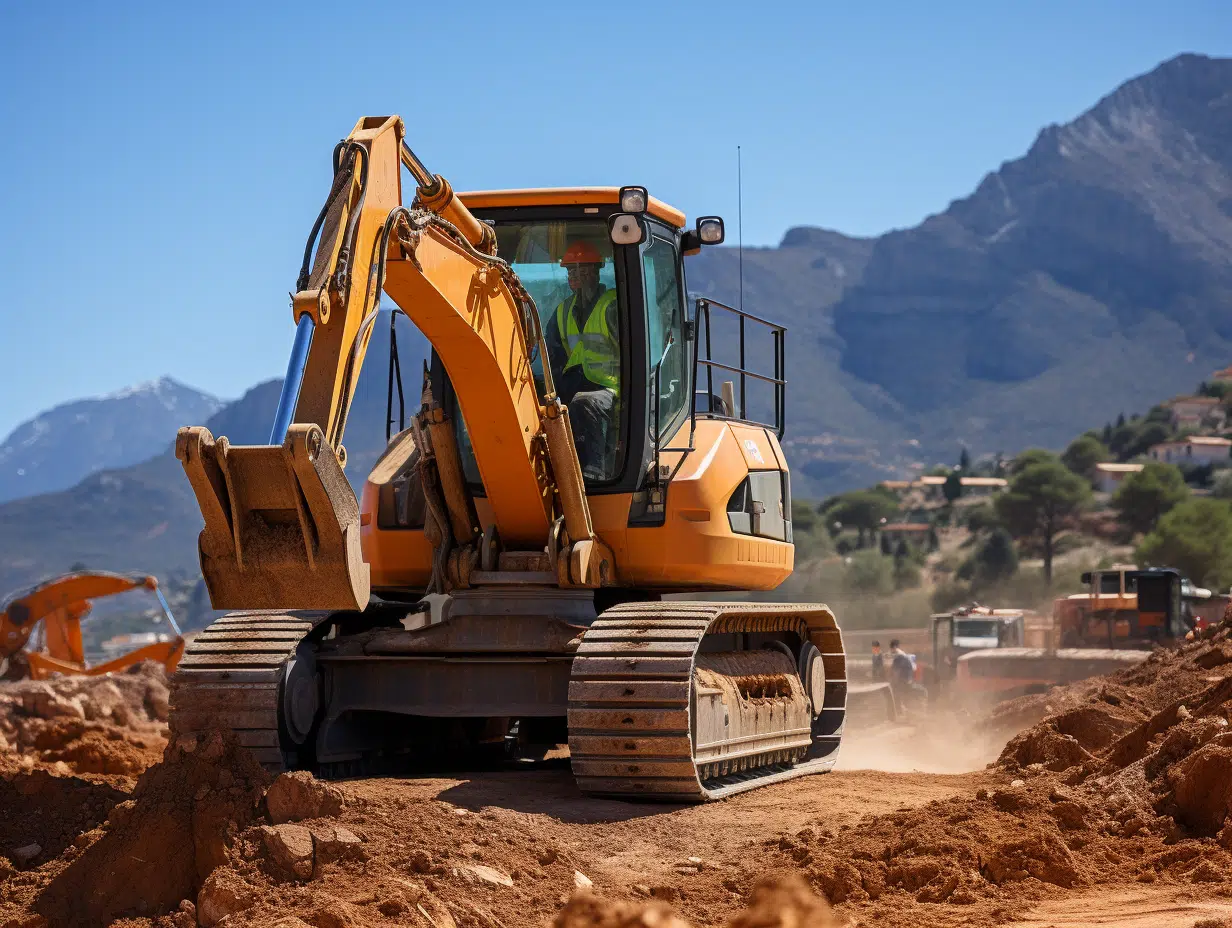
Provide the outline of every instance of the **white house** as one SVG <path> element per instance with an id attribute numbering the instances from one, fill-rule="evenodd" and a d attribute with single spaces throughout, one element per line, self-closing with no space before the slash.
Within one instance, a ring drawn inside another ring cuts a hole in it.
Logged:
<path id="1" fill-rule="evenodd" d="M 1203 464 L 1227 461 L 1232 455 L 1232 440 L 1213 436 L 1191 436 L 1184 439 L 1160 443 L 1151 447 L 1147 454 L 1154 460 L 1176 464 L 1191 462 Z"/>
<path id="2" fill-rule="evenodd" d="M 1210 419 L 1222 422 L 1223 412 L 1221 401 L 1215 397 L 1197 396 L 1181 396 L 1168 401 L 1163 405 L 1170 410 L 1172 423 L 1175 428 L 1197 428 Z"/>
<path id="3" fill-rule="evenodd" d="M 1005 478 L 964 476 L 959 478 L 965 496 L 985 496 L 994 494 L 1003 490 L 1009 485 Z M 937 475 L 925 475 L 919 477 L 911 484 L 912 488 L 921 490 L 926 498 L 939 499 L 943 498 L 944 486 L 949 477 Z"/>
<path id="4" fill-rule="evenodd" d="M 1008 484 L 1007 479 L 996 477 L 961 477 L 960 482 L 964 491 L 964 495 L 973 496 L 980 496 L 991 495 L 1007 488 Z"/>
<path id="5" fill-rule="evenodd" d="M 1122 463 L 1098 463 L 1096 467 L 1094 483 L 1097 490 L 1108 493 L 1115 492 L 1121 484 L 1130 474 L 1140 472 L 1143 468 L 1144 464 Z"/>

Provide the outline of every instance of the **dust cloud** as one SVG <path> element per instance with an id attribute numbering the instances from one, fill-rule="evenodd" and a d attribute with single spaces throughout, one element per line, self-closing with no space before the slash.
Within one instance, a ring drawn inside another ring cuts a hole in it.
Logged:
<path id="1" fill-rule="evenodd" d="M 959 774 L 981 770 L 997 759 L 1012 733 L 995 733 L 978 729 L 966 717 L 950 713 L 935 717 L 928 717 L 902 723 L 886 723 L 849 729 L 844 738 L 839 754 L 837 770 L 872 770 L 891 773 L 908 773 Z"/>

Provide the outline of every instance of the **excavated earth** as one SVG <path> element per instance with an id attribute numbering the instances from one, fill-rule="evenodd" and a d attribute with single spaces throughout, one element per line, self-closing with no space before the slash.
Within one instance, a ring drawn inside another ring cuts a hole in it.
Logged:
<path id="1" fill-rule="evenodd" d="M 209 926 L 492 928 L 550 925 L 584 928 L 879 926 L 1232 926 L 1232 622 L 1227 618 L 1200 639 L 1116 674 L 972 713 L 953 713 L 851 733 L 839 771 L 769 787 L 706 806 L 643 805 L 585 799 L 576 791 L 566 761 L 481 772 L 324 782 L 300 772 L 272 778 L 222 733 L 166 743 L 167 688 L 160 669 L 148 667 L 109 678 L 0 685 L 0 928 L 59 926 Z"/>

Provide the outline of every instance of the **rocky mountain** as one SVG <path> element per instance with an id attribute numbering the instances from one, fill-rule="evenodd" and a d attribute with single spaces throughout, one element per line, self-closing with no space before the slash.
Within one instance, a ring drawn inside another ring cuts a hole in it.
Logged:
<path id="1" fill-rule="evenodd" d="M 175 576 L 194 577 L 198 574 L 196 539 L 202 524 L 191 489 L 173 452 L 174 429 L 193 420 L 180 420 L 172 427 L 170 442 L 164 437 L 162 453 L 133 466 L 107 470 L 90 475 L 69 489 L 0 503 L 0 596 L 50 575 L 68 571 L 76 565 L 124 572 L 147 571 L 166 581 Z M 273 381 L 253 387 L 245 396 L 221 409 L 205 423 L 216 434 L 226 434 L 240 443 L 266 441 L 281 383 Z"/>
<path id="2" fill-rule="evenodd" d="M 68 488 L 90 474 L 110 468 L 120 468 L 143 461 L 165 447 L 183 421 L 203 421 L 223 407 L 221 400 L 165 377 L 106 395 L 59 405 L 19 425 L 0 445 L 0 502 Z"/>
<path id="3" fill-rule="evenodd" d="M 792 229 L 777 248 L 745 251 L 745 306 L 786 322 L 793 333 L 788 350 L 788 378 L 808 391 L 805 403 L 789 388 L 789 440 L 802 491 L 829 492 L 909 465 L 954 459 L 961 444 L 976 453 L 1056 445 L 1081 430 L 1187 389 L 1232 356 L 1232 60 L 1184 54 L 1123 85 L 1068 125 L 1045 127 L 1027 153 L 986 176 L 975 191 L 914 228 L 860 241 L 822 230 Z M 736 255 L 726 248 L 705 251 L 689 266 L 690 288 L 733 299 Z"/>

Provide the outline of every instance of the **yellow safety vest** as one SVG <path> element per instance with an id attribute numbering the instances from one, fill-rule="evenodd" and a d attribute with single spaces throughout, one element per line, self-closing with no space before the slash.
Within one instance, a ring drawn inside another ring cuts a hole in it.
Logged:
<path id="1" fill-rule="evenodd" d="M 557 323 L 562 345 L 568 356 L 564 370 L 580 365 L 587 380 L 597 385 L 615 390 L 619 389 L 620 356 L 617 338 L 607 325 L 607 311 L 616 297 L 615 291 L 610 289 L 600 295 L 585 325 L 579 330 L 577 319 L 573 312 L 577 299 L 577 294 L 557 306 Z"/>

